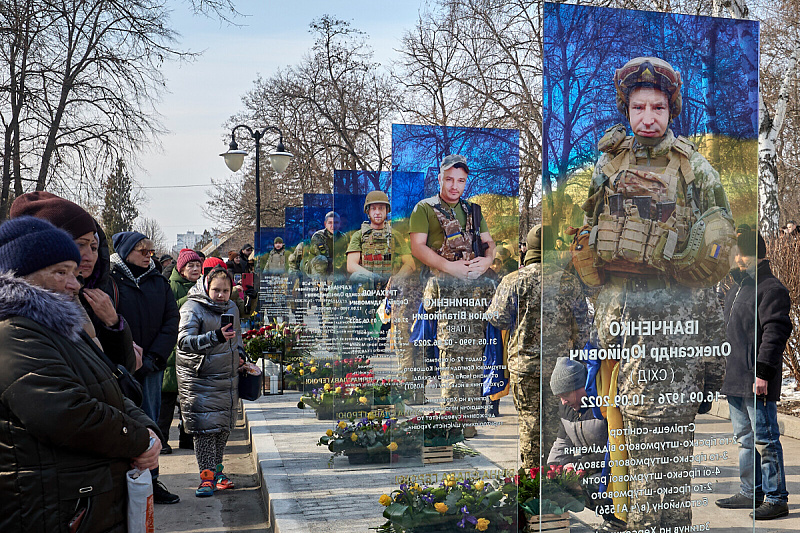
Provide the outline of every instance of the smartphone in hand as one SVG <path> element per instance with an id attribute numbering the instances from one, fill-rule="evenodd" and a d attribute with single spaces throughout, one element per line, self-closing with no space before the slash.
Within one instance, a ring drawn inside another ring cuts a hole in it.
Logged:
<path id="1" fill-rule="evenodd" d="M 228 324 L 233 325 L 234 321 L 234 316 L 231 314 L 222 314 L 221 317 L 221 329 L 225 329 Z"/>

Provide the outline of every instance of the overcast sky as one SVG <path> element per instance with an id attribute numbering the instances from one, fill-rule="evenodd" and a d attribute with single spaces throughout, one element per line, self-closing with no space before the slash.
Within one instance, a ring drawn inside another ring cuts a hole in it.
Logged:
<path id="1" fill-rule="evenodd" d="M 383 0 L 301 0 L 278 2 L 271 0 L 235 0 L 239 11 L 247 16 L 239 19 L 240 27 L 234 27 L 200 16 L 193 16 L 179 1 L 172 17 L 173 26 L 181 34 L 180 47 L 203 54 L 190 64 L 168 64 L 165 68 L 169 92 L 158 106 L 169 133 L 161 138 L 161 149 L 147 151 L 140 156 L 141 168 L 133 170 L 135 179 L 144 189 L 150 201 L 139 210 L 147 217 L 154 218 L 161 224 L 170 246 L 175 244 L 176 235 L 190 230 L 201 232 L 213 224 L 203 215 L 211 179 L 223 178 L 230 174 L 219 154 L 227 149 L 223 124 L 233 114 L 242 109 L 241 98 L 251 87 L 258 74 L 268 77 L 281 67 L 296 64 L 314 42 L 307 28 L 312 20 L 326 14 L 350 21 L 354 27 L 366 33 L 375 54 L 375 60 L 384 64 L 394 57 L 404 30 L 412 28 L 417 18 L 422 0 L 405 0 L 390 2 Z M 171 188 L 186 184 L 193 187 Z M 255 127 L 267 125 L 250 124 Z"/>

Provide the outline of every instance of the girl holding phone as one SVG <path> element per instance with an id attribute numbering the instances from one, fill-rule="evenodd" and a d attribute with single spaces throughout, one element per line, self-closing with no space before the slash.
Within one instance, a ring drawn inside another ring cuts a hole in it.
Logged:
<path id="1" fill-rule="evenodd" d="M 193 435 L 195 452 L 200 472 L 201 483 L 196 492 L 197 497 L 213 496 L 215 490 L 231 489 L 234 485 L 223 472 L 223 454 L 229 435 L 235 424 L 238 401 L 238 369 L 244 362 L 244 350 L 240 333 L 238 308 L 230 299 L 233 282 L 226 268 L 216 267 L 204 275 L 190 291 L 181 312 L 176 359 L 176 367 L 181 414 L 186 431 Z"/>

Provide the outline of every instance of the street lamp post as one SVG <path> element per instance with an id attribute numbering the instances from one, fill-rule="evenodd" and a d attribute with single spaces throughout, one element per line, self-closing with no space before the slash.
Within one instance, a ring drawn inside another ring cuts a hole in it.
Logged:
<path id="1" fill-rule="evenodd" d="M 220 154 L 224 159 L 227 166 L 232 172 L 237 172 L 241 167 L 247 152 L 243 150 L 239 150 L 235 138 L 236 131 L 241 128 L 246 130 L 255 141 L 256 162 L 255 175 L 256 201 L 256 246 L 261 247 L 261 229 L 260 216 L 261 206 L 260 183 L 260 142 L 265 133 L 269 131 L 276 131 L 279 136 L 279 141 L 275 150 L 269 154 L 271 166 L 278 174 L 282 174 L 286 169 L 293 155 L 285 150 L 283 143 L 281 129 L 270 125 L 260 130 L 254 130 L 246 125 L 241 124 L 234 127 L 231 132 L 231 141 L 227 152 Z"/>

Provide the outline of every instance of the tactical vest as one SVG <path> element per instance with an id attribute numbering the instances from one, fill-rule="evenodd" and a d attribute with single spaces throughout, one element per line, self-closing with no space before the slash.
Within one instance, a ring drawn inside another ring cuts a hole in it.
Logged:
<path id="1" fill-rule="evenodd" d="M 382 229 L 372 229 L 369 222 L 363 222 L 361 226 L 361 265 L 368 270 L 383 277 L 388 277 L 392 275 L 392 256 L 391 252 L 392 242 L 391 243 L 392 236 L 390 224 L 387 220 Z"/>
<path id="2" fill-rule="evenodd" d="M 452 208 L 443 204 L 438 195 L 424 200 L 431 205 L 444 234 L 443 244 L 435 252 L 449 261 L 468 260 L 475 258 L 473 248 L 474 232 L 470 204 L 463 199 L 459 199 L 462 208 L 466 214 L 466 228 L 462 228 Z"/>
<path id="3" fill-rule="evenodd" d="M 634 137 L 624 136 L 624 129 L 621 125 L 608 129 L 597 147 L 615 157 L 601 169 L 607 179 L 599 192 L 603 201 L 595 202 L 594 223 L 588 243 L 596 252 L 596 265 L 607 272 L 633 274 L 670 276 L 687 286 L 706 286 L 717 282 L 728 270 L 728 255 L 735 240 L 732 220 L 723 208 L 713 208 L 701 215 L 699 206 L 699 196 L 694 183 L 695 177 L 689 160 L 696 147 L 684 137 L 677 137 L 668 152 L 644 165 L 639 164 L 634 153 Z"/>
<path id="4" fill-rule="evenodd" d="M 283 272 L 285 267 L 285 249 L 280 250 L 279 252 L 274 250 L 270 251 L 267 262 L 266 267 L 267 271 L 271 273 L 276 273 Z"/>

